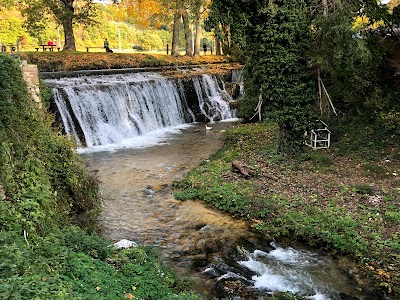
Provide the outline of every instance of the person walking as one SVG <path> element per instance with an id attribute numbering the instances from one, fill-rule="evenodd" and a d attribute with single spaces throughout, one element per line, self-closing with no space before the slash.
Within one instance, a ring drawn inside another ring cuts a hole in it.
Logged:
<path id="1" fill-rule="evenodd" d="M 205 42 L 204 41 L 203 46 L 204 55 L 206 55 L 207 51 L 207 46 Z"/>

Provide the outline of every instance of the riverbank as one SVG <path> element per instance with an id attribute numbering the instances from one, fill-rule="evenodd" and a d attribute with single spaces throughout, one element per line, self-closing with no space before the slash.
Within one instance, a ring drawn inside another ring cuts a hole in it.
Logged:
<path id="1" fill-rule="evenodd" d="M 223 56 L 211 55 L 190 57 L 186 56 L 182 56 L 174 57 L 170 55 L 162 54 L 155 54 L 133 53 L 129 54 L 119 53 L 107 53 L 101 52 L 90 53 L 66 51 L 60 52 L 25 52 L 21 53 L 21 59 L 27 60 L 28 63 L 37 65 L 40 72 L 58 72 L 73 71 L 92 70 L 113 69 L 136 68 L 153 67 L 174 66 L 197 65 L 207 64 L 228 63 L 234 62 L 229 57 Z"/>
<path id="2" fill-rule="evenodd" d="M 275 126 L 270 124 L 255 124 L 240 126 L 224 134 L 225 146 L 215 155 L 192 171 L 182 180 L 175 180 L 175 195 L 179 200 L 198 199 L 240 218 L 251 221 L 254 229 L 272 238 L 290 237 L 331 253 L 348 255 L 358 263 L 362 274 L 384 293 L 390 294 L 393 299 L 398 299 L 400 292 L 400 254 L 399 231 L 400 211 L 399 207 L 400 167 L 398 142 L 394 137 L 380 135 L 381 141 L 374 140 L 378 129 L 367 125 L 348 133 L 341 132 L 340 123 L 347 121 L 341 120 L 331 127 L 335 129 L 336 139 L 330 149 L 314 151 L 307 148 L 304 154 L 296 158 L 284 157 L 276 154 L 277 131 Z M 241 160 L 251 168 L 252 177 L 246 178 L 239 173 L 232 172 L 231 165 L 234 160 Z"/>

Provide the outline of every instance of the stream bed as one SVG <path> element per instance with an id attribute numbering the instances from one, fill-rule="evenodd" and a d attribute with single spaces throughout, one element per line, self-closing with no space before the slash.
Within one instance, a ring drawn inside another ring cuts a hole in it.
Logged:
<path id="1" fill-rule="evenodd" d="M 349 259 L 328 257 L 300 247 L 284 247 L 273 241 L 267 240 L 251 230 L 246 222 L 238 220 L 196 201 L 178 201 L 174 199 L 171 190 L 171 184 L 174 179 L 180 177 L 214 153 L 223 145 L 219 138 L 222 131 L 236 123 L 232 122 L 212 123 L 212 130 L 206 130 L 203 124 L 193 124 L 172 133 L 160 143 L 150 146 L 140 146 L 127 149 L 97 152 L 84 151 L 81 156 L 90 169 L 98 175 L 102 194 L 105 199 L 98 222 L 102 235 L 114 241 L 126 239 L 142 244 L 153 245 L 159 248 L 163 258 L 170 263 L 180 272 L 188 274 L 195 279 L 196 284 L 195 289 L 210 298 L 251 299 L 266 299 L 267 295 L 277 291 L 287 291 L 318 300 L 377 299 L 365 289 L 365 283 L 352 272 L 356 268 Z"/>

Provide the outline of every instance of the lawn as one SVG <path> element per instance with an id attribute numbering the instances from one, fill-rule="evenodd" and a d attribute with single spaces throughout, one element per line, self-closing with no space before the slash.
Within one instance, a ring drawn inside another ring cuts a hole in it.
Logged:
<path id="1" fill-rule="evenodd" d="M 28 61 L 28 63 L 38 65 L 39 71 L 45 72 L 60 71 L 94 70 L 105 69 L 133 68 L 148 67 L 179 66 L 190 65 L 229 63 L 233 61 L 225 56 L 208 55 L 192 57 L 182 56 L 174 57 L 170 55 L 153 53 L 126 53 L 82 52 L 62 51 L 60 52 L 25 52 L 21 53 L 21 58 Z"/>

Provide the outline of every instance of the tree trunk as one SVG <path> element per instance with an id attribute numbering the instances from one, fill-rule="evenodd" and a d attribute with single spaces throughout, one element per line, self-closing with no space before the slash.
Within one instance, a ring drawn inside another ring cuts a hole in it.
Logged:
<path id="1" fill-rule="evenodd" d="M 201 23 L 202 19 L 201 17 L 201 13 L 203 9 L 202 5 L 201 4 L 197 13 L 196 12 L 195 27 L 195 31 L 196 29 L 195 36 L 194 55 L 197 56 L 201 55 L 200 54 L 201 44 L 201 38 L 202 28 Z"/>
<path id="2" fill-rule="evenodd" d="M 73 28 L 72 15 L 71 18 L 64 19 L 63 22 L 63 27 L 65 39 L 65 41 L 63 49 L 65 50 L 69 50 L 76 51 L 75 39 L 74 36 Z"/>
<path id="3" fill-rule="evenodd" d="M 322 5 L 323 15 L 323 16 L 327 16 L 328 14 L 328 0 L 322 0 L 321 5 Z"/>
<path id="4" fill-rule="evenodd" d="M 230 55 L 231 53 L 231 44 L 230 39 L 231 41 L 230 34 L 230 29 L 229 25 L 225 24 L 226 25 L 222 25 L 222 29 L 224 38 L 222 41 L 222 49 L 224 54 L 226 55 Z"/>
<path id="5" fill-rule="evenodd" d="M 193 56 L 193 51 L 192 34 L 192 30 L 190 29 L 189 16 L 188 12 L 186 9 L 182 15 L 184 29 L 185 39 L 185 44 L 186 56 Z"/>
<path id="6" fill-rule="evenodd" d="M 181 15 L 177 7 L 175 14 L 174 15 L 173 33 L 172 42 L 171 55 L 174 56 L 179 56 L 179 39 L 180 29 Z"/>
<path id="7" fill-rule="evenodd" d="M 221 46 L 220 41 L 218 37 L 215 37 L 215 53 L 216 55 L 220 55 L 222 54 L 221 51 Z"/>

